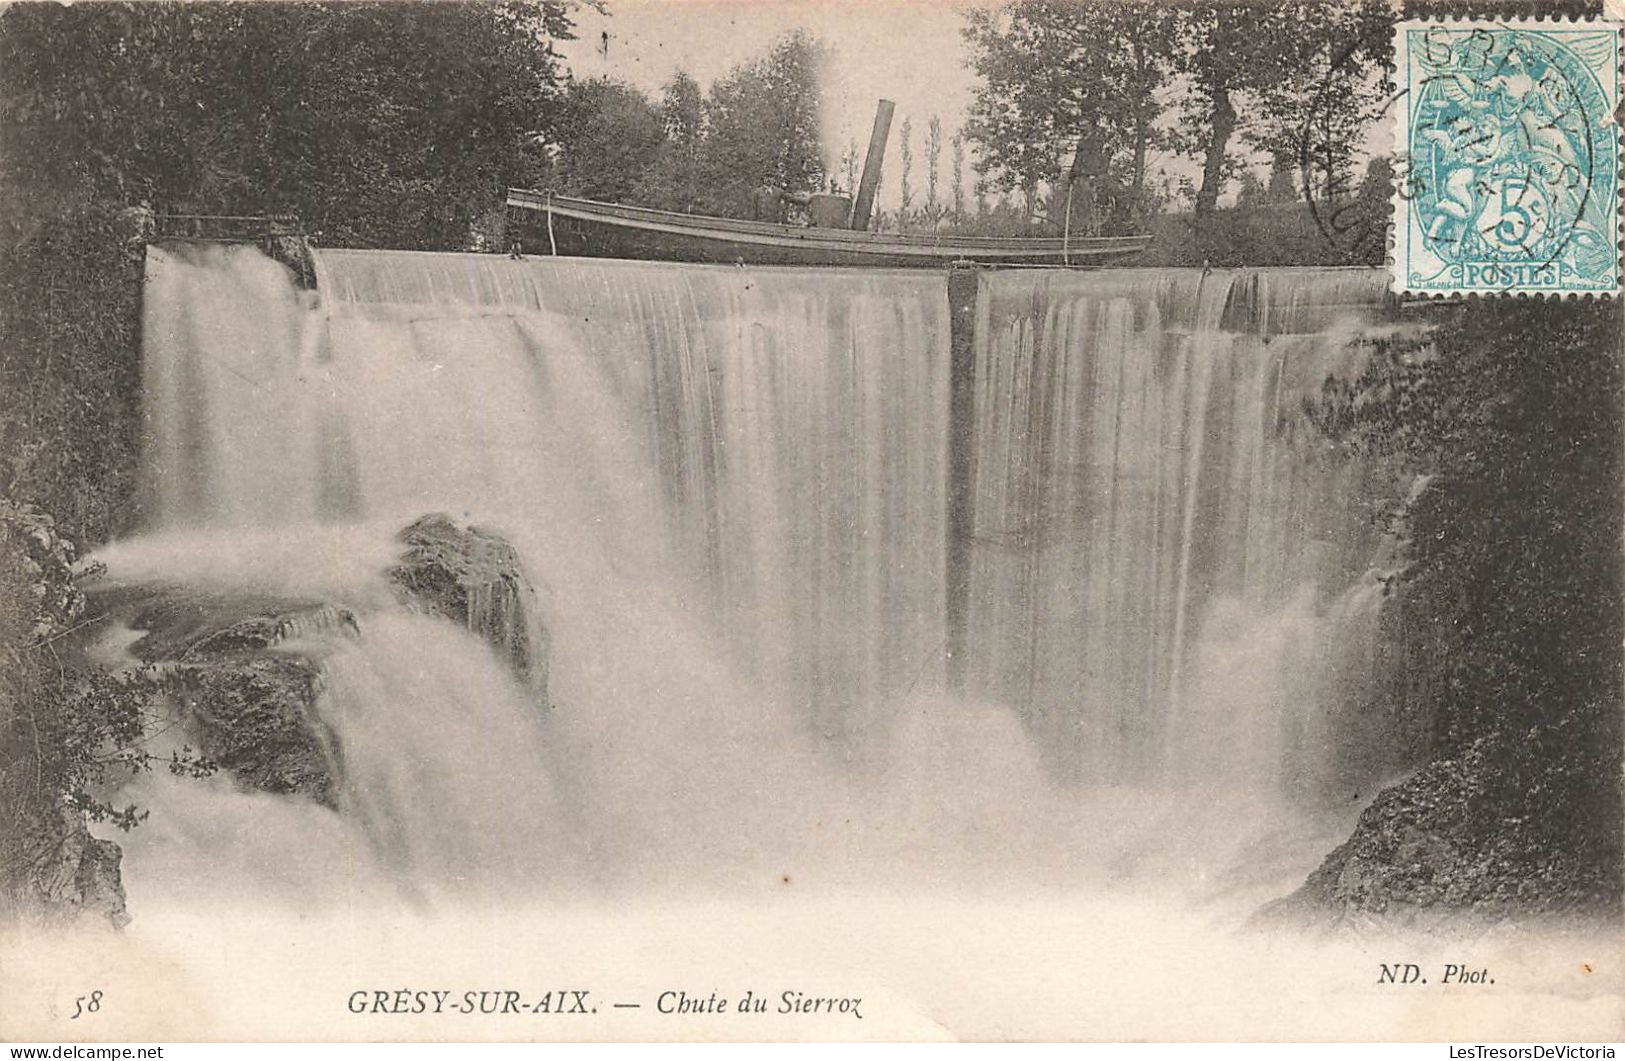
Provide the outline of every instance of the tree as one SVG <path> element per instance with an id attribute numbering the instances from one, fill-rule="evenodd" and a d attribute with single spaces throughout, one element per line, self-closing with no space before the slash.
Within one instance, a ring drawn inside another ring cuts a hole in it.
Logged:
<path id="1" fill-rule="evenodd" d="M 1351 190 L 1354 158 L 1371 123 L 1377 119 L 1385 102 L 1379 72 L 1392 61 L 1392 11 L 1369 1 L 1363 6 L 1338 5 L 1320 13 L 1312 31 L 1310 44 L 1316 52 L 1299 69 L 1283 71 L 1284 77 L 1259 91 L 1260 120 L 1247 136 L 1250 143 L 1272 155 L 1282 167 L 1299 172 L 1299 180 L 1292 196 L 1330 204 L 1344 199 Z"/>
<path id="2" fill-rule="evenodd" d="M 1387 157 L 1378 154 L 1368 162 L 1366 173 L 1353 202 L 1331 214 L 1329 223 L 1354 262 L 1372 265 L 1382 265 L 1387 251 L 1387 240 L 1394 188 L 1393 166 Z"/>
<path id="3" fill-rule="evenodd" d="M 665 87 L 662 95 L 661 114 L 667 139 L 681 154 L 697 156 L 705 131 L 704 125 L 705 115 L 703 95 L 697 82 L 686 70 L 678 69 Z"/>
<path id="4" fill-rule="evenodd" d="M 1618 907 L 1621 882 L 1621 722 L 1618 708 L 1625 576 L 1619 545 L 1625 521 L 1619 485 L 1622 461 L 1620 311 L 1615 303 L 1485 299 L 1462 304 L 1425 342 L 1408 332 L 1376 340 L 1360 377 L 1330 382 L 1308 413 L 1322 434 L 1369 466 L 1380 462 L 1421 479 L 1382 515 L 1402 546 L 1399 570 L 1390 578 L 1406 637 L 1406 687 L 1418 691 L 1436 763 L 1409 791 L 1408 804 L 1427 819 L 1404 825 L 1444 836 L 1461 880 L 1448 882 L 1467 899 L 1506 900 L 1492 891 L 1509 881 L 1542 897 L 1565 892 Z"/>
<path id="5" fill-rule="evenodd" d="M 791 191 L 816 191 L 825 177 L 819 127 L 820 100 L 819 72 L 825 47 L 801 30 L 779 39 L 765 58 L 737 68 L 713 86 L 706 105 L 707 134 L 701 167 L 705 180 L 704 205 L 708 211 L 726 216 L 749 216 L 752 190 L 767 183 Z"/>
<path id="6" fill-rule="evenodd" d="M 464 247 L 473 221 L 501 201 L 505 183 L 532 183 L 542 171 L 542 144 L 551 135 L 561 71 L 549 41 L 570 31 L 564 2 L 482 5 L 272 4 L 13 6 L 0 17 L 0 123 L 5 139 L 0 175 L 9 194 L 25 197 L 7 216 L 44 216 L 77 201 L 126 205 L 145 200 L 161 211 L 248 214 L 296 211 L 327 244 L 451 249 Z"/>
<path id="7" fill-rule="evenodd" d="M 1361 107 L 1336 102 L 1349 88 L 1342 78 L 1355 78 L 1359 71 L 1348 63 L 1368 49 L 1371 13 L 1334 0 L 1270 0 L 1266 3 L 1245 3 L 1234 0 L 1199 0 L 1178 11 L 1178 33 L 1183 43 L 1175 63 L 1188 82 L 1176 145 L 1202 159 L 1202 177 L 1193 202 L 1199 222 L 1210 218 L 1235 165 L 1229 147 L 1239 131 L 1279 152 L 1305 141 L 1306 126 L 1299 120 L 1309 108 L 1323 116 L 1363 114 Z M 1360 139 L 1355 129 L 1338 119 L 1318 134 L 1320 143 L 1339 136 L 1342 147 L 1351 149 Z M 1342 165 L 1335 153 L 1329 164 L 1334 172 Z"/>
<path id="8" fill-rule="evenodd" d="M 1244 207 L 1252 207 L 1263 205 L 1269 201 L 1266 187 L 1251 168 L 1243 169 L 1240 180 L 1241 186 L 1238 196 L 1238 205 Z"/>
<path id="9" fill-rule="evenodd" d="M 940 118 L 933 114 L 928 123 L 927 152 L 927 193 L 926 200 L 927 210 L 936 215 L 939 204 L 938 192 L 940 163 L 942 144 L 942 128 Z"/>
<path id="10" fill-rule="evenodd" d="M 569 34 L 565 3 L 526 3 L 482 5 L 276 4 L 271 3 L 15 5 L 0 13 L 0 264 L 10 280 L 0 299 L 0 440 L 10 461 L 0 486 L 53 515 L 65 536 L 82 544 L 106 540 L 129 516 L 138 441 L 139 358 L 116 217 L 121 208 L 144 201 L 164 212 L 259 215 L 296 211 L 322 243 L 464 250 L 476 221 L 501 205 L 506 184 L 534 183 L 544 171 L 542 143 L 551 134 L 562 71 L 548 41 Z"/>
<path id="11" fill-rule="evenodd" d="M 844 190 L 849 194 L 855 194 L 859 179 L 859 146 L 855 138 L 849 140 L 848 144 L 843 152 L 841 162 L 841 171 Z"/>
<path id="12" fill-rule="evenodd" d="M 96 846 L 85 833 L 84 821 L 107 822 L 127 831 L 147 816 L 135 804 L 115 805 L 104 794 L 129 776 L 163 765 L 178 775 L 201 777 L 213 774 L 216 765 L 185 747 L 162 757 L 148 748 L 161 687 L 158 677 L 146 669 L 112 673 L 83 662 L 65 640 L 81 625 L 86 602 L 78 581 L 95 571 L 76 569 L 76 551 L 49 515 L 0 496 L 0 805 L 6 808 L 0 828 L 0 916 L 63 901 L 56 885 L 77 845 Z"/>
<path id="13" fill-rule="evenodd" d="M 1167 9 L 1126 0 L 1096 0 L 1084 4 L 1062 0 L 1010 0 L 998 9 L 972 9 L 963 33 L 972 50 L 972 65 L 981 79 L 965 129 L 966 136 L 977 145 L 993 179 L 1004 189 L 1021 187 L 1031 200 L 1040 182 L 1057 183 L 1063 176 L 1061 163 L 1087 141 L 1089 155 L 1103 157 L 1136 201 L 1144 192 L 1148 152 L 1157 139 L 1155 124 L 1162 107 L 1158 96 L 1168 83 L 1176 53 L 1175 19 Z"/>
<path id="14" fill-rule="evenodd" d="M 76 548 L 96 544 L 131 526 L 141 423 L 136 301 L 140 238 L 122 209 L 143 202 L 162 212 L 258 215 L 295 211 L 319 241 L 336 245 L 465 249 L 479 222 L 503 202 L 505 185 L 535 183 L 542 177 L 563 73 L 550 42 L 569 35 L 568 3 L 525 1 L 489 4 L 262 3 L 13 5 L 0 12 L 0 276 L 0 519 L 0 806 L 0 900 L 26 892 L 35 853 L 53 851 L 88 816 L 130 826 L 139 813 L 100 802 L 97 785 L 114 771 L 150 768 L 154 759 L 140 746 L 152 681 L 80 664 L 63 651 L 82 604 L 69 566 Z M 184 755 L 169 762 L 184 772 L 205 772 L 210 765 Z"/>
<path id="15" fill-rule="evenodd" d="M 1350 164 L 1372 114 L 1392 16 L 1372 1 L 1355 7 L 1340 0 L 1195 0 L 1165 7 L 1123 0 L 1007 0 L 1001 8 L 970 11 L 964 31 L 980 81 L 965 130 L 984 156 L 1000 188 L 1021 188 L 1031 200 L 1038 185 L 1089 183 L 1091 208 L 1105 203 L 1113 213 L 1138 219 L 1147 209 L 1146 166 L 1150 149 L 1165 144 L 1200 160 L 1202 173 L 1193 193 L 1194 211 L 1205 225 L 1238 165 L 1232 149 L 1238 137 L 1300 167 L 1314 195 L 1335 198 L 1347 190 Z M 1180 121 L 1173 130 L 1161 131 L 1159 118 L 1177 97 Z"/>
<path id="16" fill-rule="evenodd" d="M 555 134 L 563 150 L 555 184 L 569 194 L 610 202 L 628 202 L 651 174 L 667 142 L 667 119 L 638 90 L 618 81 L 595 79 L 571 84 L 563 99 Z"/>
<path id="17" fill-rule="evenodd" d="M 633 193 L 633 198 L 640 204 L 692 213 L 701 203 L 704 182 L 701 170 L 706 130 L 704 97 L 698 84 L 692 76 L 680 68 L 664 87 L 658 114 L 665 135 L 657 148 L 654 160 L 642 177 Z"/>
<path id="18" fill-rule="evenodd" d="M 913 165 L 912 128 L 911 118 L 905 117 L 901 125 L 899 136 L 899 152 L 901 161 L 899 195 L 899 216 L 901 228 L 907 228 L 913 200 L 913 191 L 911 178 Z"/>
<path id="19" fill-rule="evenodd" d="M 1294 179 L 1293 172 L 1296 166 L 1291 160 L 1277 157 L 1272 160 L 1270 173 L 1266 189 L 1266 201 L 1276 203 L 1292 202 L 1299 200 L 1299 185 Z"/>
<path id="20" fill-rule="evenodd" d="M 965 158 L 963 133 L 957 131 L 951 142 L 952 156 L 952 192 L 953 210 L 956 220 L 962 220 L 965 214 L 964 177 L 963 171 Z"/>

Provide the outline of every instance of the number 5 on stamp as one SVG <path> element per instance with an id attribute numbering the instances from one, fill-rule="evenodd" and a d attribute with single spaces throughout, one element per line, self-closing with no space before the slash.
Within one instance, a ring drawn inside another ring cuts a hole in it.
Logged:
<path id="1" fill-rule="evenodd" d="M 1394 289 L 1399 293 L 1456 295 L 1472 293 L 1613 294 L 1619 290 L 1619 25 L 1593 21 L 1461 21 L 1400 22 L 1395 29 L 1396 70 L 1405 103 L 1396 120 L 1396 170 L 1407 176 L 1395 199 Z"/>

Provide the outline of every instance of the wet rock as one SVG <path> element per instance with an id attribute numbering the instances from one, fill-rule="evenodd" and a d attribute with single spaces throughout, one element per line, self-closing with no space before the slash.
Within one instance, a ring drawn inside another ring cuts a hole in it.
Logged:
<path id="1" fill-rule="evenodd" d="M 291 599 L 261 593 L 205 591 L 175 586 L 126 585 L 103 589 L 92 606 L 140 635 L 125 650 L 161 672 L 183 727 L 198 754 L 244 786 L 266 792 L 302 796 L 336 808 L 343 765 L 336 740 L 315 709 L 323 687 L 322 660 L 337 640 L 358 635 L 361 627 L 353 612 L 322 601 Z M 517 674 L 545 694 L 546 660 L 533 619 L 536 592 L 523 574 L 514 547 L 487 530 L 459 525 L 444 515 L 426 515 L 399 535 L 406 549 L 387 575 L 406 607 L 442 617 L 474 632 L 507 659 Z"/>
<path id="2" fill-rule="evenodd" d="M 1441 931 L 1534 920 L 1547 921 L 1618 912 L 1618 885 L 1605 870 L 1612 860 L 1597 856 L 1594 843 L 1581 843 L 1567 831 L 1568 823 L 1587 820 L 1583 793 L 1566 785 L 1560 767 L 1521 755 L 1508 738 L 1484 738 L 1454 756 L 1437 760 L 1380 792 L 1361 815 L 1350 837 L 1331 852 L 1296 892 L 1259 910 L 1254 923 L 1357 932 L 1367 929 Z"/>
<path id="3" fill-rule="evenodd" d="M 299 657 L 265 658 L 242 655 L 228 659 L 197 657 L 172 669 L 169 677 L 189 730 L 199 742 L 201 754 L 245 786 L 273 793 L 302 795 L 329 806 L 335 806 L 334 780 L 337 764 L 324 728 L 313 708 L 321 687 L 320 671 L 312 661 Z"/>
<path id="4" fill-rule="evenodd" d="M 257 595 L 228 595 L 146 587 L 134 605 L 124 607 L 123 621 L 143 634 L 128 650 L 140 660 L 154 665 L 162 674 L 182 724 L 201 754 L 244 786 L 268 792 L 303 796 L 336 807 L 335 779 L 340 769 L 336 744 L 314 708 L 322 687 L 321 660 L 333 640 L 358 633 L 357 620 L 348 610 L 317 602 L 281 600 Z"/>
<path id="5" fill-rule="evenodd" d="M 438 615 L 469 629 L 493 647 L 523 679 L 545 694 L 547 681 L 546 633 L 537 626 L 536 591 L 524 574 L 516 550 L 499 535 L 486 529 L 460 525 L 444 514 L 430 514 L 419 519 L 402 531 L 399 538 L 408 548 L 388 574 L 407 606 L 428 614 Z"/>
<path id="6" fill-rule="evenodd" d="M 27 878 L 26 908 L 54 922 L 69 922 L 87 918 L 104 919 L 118 929 L 130 922 L 120 872 L 122 852 L 117 843 L 91 836 L 82 813 L 64 805 L 58 817 L 33 833 L 22 856 L 32 868 Z"/>

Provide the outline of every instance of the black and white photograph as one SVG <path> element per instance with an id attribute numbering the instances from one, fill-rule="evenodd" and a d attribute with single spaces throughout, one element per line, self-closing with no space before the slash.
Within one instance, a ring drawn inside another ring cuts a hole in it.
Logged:
<path id="1" fill-rule="evenodd" d="M 1620 18 L 1603 4 L 1347 0 L 25 0 L 0 7 L 0 1039 L 12 1044 L 938 1041 L 1543 1043 L 1569 1057 L 1610 1057 L 1625 1033 L 1625 430 L 1620 251 Z"/>

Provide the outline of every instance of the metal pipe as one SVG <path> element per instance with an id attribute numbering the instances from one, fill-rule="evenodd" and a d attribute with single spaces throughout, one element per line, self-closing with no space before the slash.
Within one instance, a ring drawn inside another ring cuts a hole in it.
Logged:
<path id="1" fill-rule="evenodd" d="M 892 100 L 879 99 L 870 141 L 856 200 L 853 209 L 851 229 L 863 232 L 868 229 L 879 184 L 884 156 L 895 106 Z"/>

